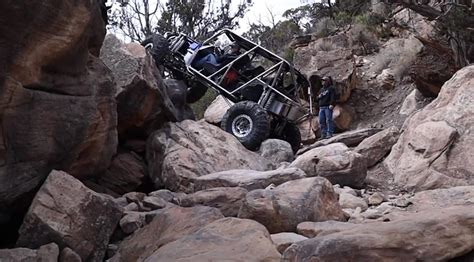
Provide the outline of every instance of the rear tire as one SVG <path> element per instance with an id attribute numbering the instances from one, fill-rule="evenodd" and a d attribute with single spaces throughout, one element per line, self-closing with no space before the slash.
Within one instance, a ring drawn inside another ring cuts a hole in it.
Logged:
<path id="1" fill-rule="evenodd" d="M 147 51 L 149 51 L 158 66 L 162 64 L 165 56 L 169 54 L 170 54 L 169 43 L 167 39 L 163 36 L 159 34 L 153 34 L 153 35 L 146 38 L 140 45 L 144 46 Z"/>
<path id="2" fill-rule="evenodd" d="M 206 93 L 208 89 L 209 88 L 198 81 L 196 81 L 190 80 L 192 81 L 187 81 L 188 88 L 187 92 L 186 96 L 187 95 L 186 99 L 187 103 L 194 103 L 201 99 Z"/>
<path id="3" fill-rule="evenodd" d="M 270 131 L 270 123 L 268 115 L 262 107 L 256 103 L 251 101 L 244 101 L 234 104 L 225 114 L 221 123 L 221 128 L 235 136 L 248 150 L 256 150 L 264 140 L 268 138 Z"/>
<path id="4" fill-rule="evenodd" d="M 286 141 L 291 145 L 294 154 L 295 153 L 296 154 L 299 149 L 301 145 L 301 134 L 299 129 L 295 124 L 287 122 L 285 126 L 279 139 Z"/>

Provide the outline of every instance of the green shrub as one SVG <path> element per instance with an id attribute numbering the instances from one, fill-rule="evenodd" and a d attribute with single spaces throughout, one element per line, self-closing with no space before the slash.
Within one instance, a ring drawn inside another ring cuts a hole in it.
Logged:
<path id="1" fill-rule="evenodd" d="M 218 94 L 214 90 L 209 88 L 204 96 L 198 101 L 193 104 L 191 104 L 191 108 L 192 108 L 195 114 L 197 120 L 202 119 L 206 110 L 210 104 L 214 101 Z"/>

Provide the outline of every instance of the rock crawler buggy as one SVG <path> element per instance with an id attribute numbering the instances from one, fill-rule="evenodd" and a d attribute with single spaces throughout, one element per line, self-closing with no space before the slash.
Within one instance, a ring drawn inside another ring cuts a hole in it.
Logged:
<path id="1" fill-rule="evenodd" d="M 237 137 L 244 146 L 251 150 L 257 149 L 266 138 L 278 138 L 289 142 L 294 152 L 299 149 L 301 142 L 301 136 L 297 124 L 312 114 L 312 105 L 309 84 L 305 77 L 292 66 L 289 62 L 261 46 L 250 41 L 228 30 L 224 29 L 202 43 L 196 41 L 183 34 L 173 34 L 167 33 L 163 36 L 156 34 L 148 38 L 142 43 L 151 53 L 158 67 L 162 69 L 166 76 L 178 79 L 184 80 L 189 87 L 187 93 L 187 103 L 193 103 L 200 99 L 206 92 L 208 88 L 212 88 L 225 98 L 230 104 L 234 103 L 225 114 L 221 123 L 221 128 Z M 218 45 L 223 42 L 239 47 L 239 53 L 230 60 L 217 63 L 209 58 L 222 56 L 222 52 Z M 309 98 L 309 105 L 303 104 L 301 97 L 305 96 L 305 90 Z"/>

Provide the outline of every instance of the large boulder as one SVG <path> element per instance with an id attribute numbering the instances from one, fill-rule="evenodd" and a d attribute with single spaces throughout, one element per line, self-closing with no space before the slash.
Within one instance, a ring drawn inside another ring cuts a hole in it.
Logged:
<path id="1" fill-rule="evenodd" d="M 204 118 L 208 123 L 219 125 L 222 120 L 223 117 L 226 112 L 233 104 L 230 100 L 225 100 L 222 96 L 218 95 L 215 99 L 208 107 L 204 113 Z"/>
<path id="2" fill-rule="evenodd" d="M 187 208 L 175 207 L 157 211 L 156 215 L 150 223 L 137 231 L 132 235 L 121 242 L 115 256 L 111 258 L 110 262 L 127 261 L 143 261 L 161 247 L 169 243 L 191 234 L 197 231 L 208 224 L 223 217 L 220 211 L 215 208 L 199 206 L 200 207 Z"/>
<path id="3" fill-rule="evenodd" d="M 288 142 L 278 139 L 266 139 L 261 145 L 258 152 L 261 156 L 271 161 L 276 166 L 283 162 L 290 162 L 294 160 L 294 154 L 291 146 Z"/>
<path id="4" fill-rule="evenodd" d="M 294 167 L 302 169 L 309 176 L 321 176 L 326 178 L 334 184 L 338 184 L 343 186 L 360 187 L 364 181 L 367 175 L 367 168 L 366 159 L 360 154 L 350 150 L 347 146 L 341 143 L 336 143 L 325 146 L 314 148 L 298 157 L 291 163 L 290 167 Z"/>
<path id="5" fill-rule="evenodd" d="M 239 217 L 252 219 L 261 223 L 266 226 L 270 233 L 291 232 L 295 232 L 298 224 L 305 221 L 344 220 L 344 215 L 338 201 L 338 195 L 335 193 L 331 184 L 328 180 L 320 177 L 306 178 L 287 182 L 272 189 L 260 189 L 249 192 L 246 196 L 243 204 L 239 212 Z"/>
<path id="6" fill-rule="evenodd" d="M 248 169 L 260 171 L 266 170 L 270 168 L 269 161 L 255 153 L 247 150 L 243 146 L 235 137 L 217 127 L 202 121 L 198 122 L 188 120 L 178 123 L 169 123 L 163 128 L 157 131 L 149 137 L 147 152 L 147 157 L 149 165 L 149 174 L 156 187 L 165 187 L 173 191 L 194 192 L 194 179 L 201 176 L 221 171 L 235 169 Z"/>
<path id="7" fill-rule="evenodd" d="M 279 261 L 280 255 L 271 240 L 268 231 L 260 224 L 252 220 L 233 218 L 223 218 L 209 224 L 198 231 L 166 245 L 159 249 L 145 260 L 149 262 L 156 261 L 223 261 L 227 260 L 242 261 Z"/>
<path id="8" fill-rule="evenodd" d="M 0 6 L 0 60 L 2 64 L 0 68 L 0 213 L 27 207 L 31 198 L 52 169 L 62 169 L 79 178 L 99 174 L 107 168 L 117 148 L 115 85 L 109 69 L 97 58 L 105 33 L 105 24 L 101 16 L 100 1 L 73 0 L 57 1 L 50 0 L 40 1 L 28 1 L 20 0 L 12 2 L 1 1 Z"/>
<path id="9" fill-rule="evenodd" d="M 402 186 L 419 191 L 429 189 L 462 185 L 474 185 L 474 135 L 474 117 L 474 93 L 471 88 L 474 84 L 474 66 L 469 66 L 457 72 L 453 78 L 444 85 L 437 99 L 424 108 L 407 119 L 404 125 L 404 130 L 398 141 L 385 161 L 386 166 L 393 175 L 396 183 Z"/>
<path id="10" fill-rule="evenodd" d="M 289 181 L 305 178 L 306 174 L 301 169 L 295 168 L 287 168 L 285 169 L 280 169 L 269 171 L 238 170 L 231 170 L 205 175 L 194 179 L 195 186 L 195 190 L 201 190 L 218 187 L 241 187 L 248 190 L 263 189 L 271 185 L 279 185 Z"/>
<path id="11" fill-rule="evenodd" d="M 66 173 L 58 171 L 52 171 L 36 195 L 28 211 L 20 228 L 17 246 L 21 247 L 36 248 L 52 242 L 58 244 L 61 249 L 68 247 L 74 251 L 85 261 L 103 261 L 108 242 L 118 223 L 122 214 L 121 208 L 109 197 L 93 192 L 77 180 Z"/>
<path id="12" fill-rule="evenodd" d="M 155 129 L 159 127 L 166 121 L 176 121 L 178 113 L 168 95 L 166 86 L 163 81 L 153 59 L 140 44 L 136 43 L 125 44 L 114 35 L 108 34 L 105 39 L 104 44 L 101 50 L 101 58 L 104 62 L 112 71 L 118 86 L 118 91 L 116 95 L 118 116 L 118 133 L 121 138 L 132 135 L 145 136 Z"/>
<path id="13" fill-rule="evenodd" d="M 467 253 L 474 249 L 474 213 L 471 209 L 463 207 L 453 207 L 445 209 L 436 209 L 413 214 L 397 221 L 391 222 L 380 222 L 357 225 L 351 229 L 314 238 L 295 243 L 286 250 L 283 256 L 284 261 L 307 261 L 316 257 L 322 261 L 429 261 L 435 259 L 442 261 L 447 261 Z"/>
<path id="14" fill-rule="evenodd" d="M 393 145 L 397 142 L 399 135 L 399 128 L 393 126 L 363 140 L 354 150 L 356 152 L 364 156 L 367 160 L 367 166 L 372 167 L 386 156 L 390 151 Z"/>
<path id="15" fill-rule="evenodd" d="M 143 182 L 146 176 L 146 165 L 144 161 L 140 156 L 135 153 L 131 152 L 122 152 L 115 156 L 112 163 L 108 169 L 103 175 L 99 177 L 98 184 L 120 195 L 130 192 L 135 191 Z"/>
<path id="16" fill-rule="evenodd" d="M 238 187 L 221 187 L 217 188 L 213 188 L 196 192 L 196 193 L 186 195 L 179 198 L 179 202 L 180 206 L 186 207 L 190 207 L 200 205 L 213 207 L 217 208 L 221 211 L 224 216 L 232 216 L 236 217 L 243 202 L 243 200 L 248 192 L 246 189 Z"/>
<path id="17" fill-rule="evenodd" d="M 54 262 L 58 262 L 59 253 L 59 249 L 57 245 L 53 243 L 49 243 L 51 244 L 44 245 L 35 250 L 24 248 L 4 249 L 0 249 L 0 261 L 11 262 L 18 262 L 23 261 L 27 262 L 29 261 Z"/>

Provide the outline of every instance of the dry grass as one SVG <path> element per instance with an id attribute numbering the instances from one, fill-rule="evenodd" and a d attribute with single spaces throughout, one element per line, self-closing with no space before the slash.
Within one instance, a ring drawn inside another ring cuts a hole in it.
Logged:
<path id="1" fill-rule="evenodd" d="M 407 69 L 409 68 L 416 58 L 416 55 L 421 51 L 422 45 L 418 40 L 414 38 L 408 39 L 399 39 L 390 43 L 377 54 L 374 59 L 374 65 L 372 68 L 373 71 L 377 73 L 381 73 L 384 69 L 389 68 L 391 69 L 395 77 L 399 79 L 407 73 Z"/>

